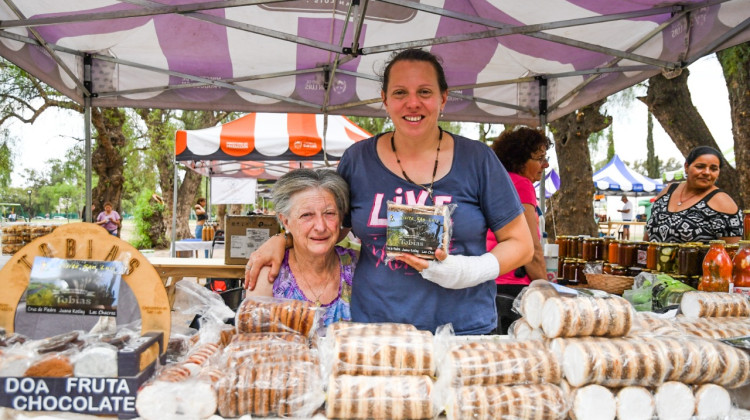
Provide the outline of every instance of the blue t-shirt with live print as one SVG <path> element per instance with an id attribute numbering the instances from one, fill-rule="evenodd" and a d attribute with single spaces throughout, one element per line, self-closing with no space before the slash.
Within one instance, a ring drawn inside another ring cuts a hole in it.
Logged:
<path id="1" fill-rule="evenodd" d="M 492 150 L 483 143 L 454 135 L 455 143 L 452 165 L 448 174 L 434 183 L 434 204 L 425 190 L 400 178 L 385 167 L 376 153 L 377 136 L 354 144 L 344 153 L 337 170 L 350 185 L 351 210 L 344 222 L 362 242 L 360 257 L 353 280 L 351 307 L 353 322 L 393 322 L 414 324 L 418 329 L 435 331 L 438 326 L 451 323 L 457 334 L 482 334 L 491 332 L 496 326 L 497 316 L 495 303 L 496 287 L 493 279 L 471 288 L 456 290 L 446 289 L 422 278 L 418 272 L 405 264 L 395 260 L 387 261 L 385 250 L 387 201 L 424 205 L 443 204 L 457 204 L 452 216 L 453 228 L 449 250 L 451 254 L 474 256 L 485 254 L 486 229 L 498 230 L 524 211 L 508 174 Z"/>

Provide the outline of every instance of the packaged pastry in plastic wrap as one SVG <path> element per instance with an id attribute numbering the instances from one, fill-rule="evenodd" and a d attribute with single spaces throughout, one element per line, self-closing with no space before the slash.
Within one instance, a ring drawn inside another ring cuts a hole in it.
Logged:
<path id="1" fill-rule="evenodd" d="M 358 376 L 342 375 L 331 377 L 328 386 L 328 396 L 326 406 L 326 417 L 332 419 L 422 419 L 431 418 L 437 415 L 436 406 L 433 399 L 433 384 L 431 378 L 427 376 Z"/>
<path id="2" fill-rule="evenodd" d="M 297 332 L 309 338 L 315 333 L 320 323 L 321 309 L 308 302 L 263 296 L 248 296 L 240 305 L 237 311 L 235 323 L 238 333 L 284 332 Z"/>
<path id="3" fill-rule="evenodd" d="M 392 258 L 402 253 L 410 253 L 425 259 L 434 259 L 435 251 L 440 247 L 447 255 L 452 234 L 452 225 L 451 216 L 457 205 L 449 204 L 431 206 L 419 205 L 405 205 L 387 201 L 387 230 L 386 249 L 387 257 Z"/>
<path id="4" fill-rule="evenodd" d="M 284 364 L 296 361 L 318 362 L 317 352 L 311 349 L 306 338 L 299 334 L 293 333 L 254 333 L 252 334 L 236 334 L 230 343 L 224 350 L 225 366 L 232 369 L 243 363 L 280 363 Z"/>
<path id="5" fill-rule="evenodd" d="M 320 347 L 321 358 L 325 360 L 325 370 L 335 375 L 384 375 L 388 376 L 407 375 L 422 375 L 435 376 L 436 360 L 434 348 L 434 338 L 431 332 L 418 330 L 413 326 L 405 324 L 373 324 L 335 323 L 330 326 Z"/>
<path id="6" fill-rule="evenodd" d="M 568 413 L 568 407 L 564 392 L 559 386 L 552 384 L 530 384 L 528 385 L 497 385 L 483 386 L 475 385 L 452 388 L 447 398 L 445 410 L 447 419 L 452 420 L 472 419 L 479 420 L 523 420 L 527 419 L 550 420 L 560 420 L 565 419 Z"/>
<path id="7" fill-rule="evenodd" d="M 750 354 L 714 340 L 709 340 L 696 337 L 653 337 L 641 336 L 609 339 L 595 338 L 582 338 L 562 340 L 562 364 L 564 376 L 571 386 L 577 387 L 589 384 L 597 384 L 610 387 L 639 386 L 654 387 L 668 381 L 673 381 L 691 384 L 713 383 L 729 388 L 734 388 L 750 383 Z"/>
<path id="8" fill-rule="evenodd" d="M 499 342 L 473 342 L 456 345 L 449 351 L 445 360 L 440 363 L 439 370 L 438 383 L 453 387 L 474 385 L 520 384 L 539 383 L 559 383 L 562 378 L 562 368 L 556 357 L 545 347 L 541 341 L 535 340 L 521 341 L 506 340 Z"/>
<path id="9" fill-rule="evenodd" d="M 217 383 L 218 412 L 223 417 L 236 417 L 248 414 L 255 416 L 276 416 L 309 417 L 320 408 L 325 400 L 325 395 L 318 364 L 306 361 L 295 361 L 288 363 L 245 363 L 232 370 Z"/>
<path id="10" fill-rule="evenodd" d="M 683 294 L 680 303 L 680 312 L 689 318 L 710 317 L 750 317 L 750 302 L 745 295 L 737 293 L 707 292 L 691 291 Z"/>
<path id="11" fill-rule="evenodd" d="M 209 418 L 217 412 L 217 392 L 215 385 L 218 373 L 214 372 L 185 379 L 181 381 L 172 382 L 157 380 L 147 383 L 137 394 L 135 406 L 140 418 L 147 420 L 156 420 L 181 418 L 200 419 Z"/>
<path id="12" fill-rule="evenodd" d="M 522 290 L 514 303 L 514 307 L 532 329 L 541 328 L 546 338 L 586 336 L 604 336 L 615 337 L 627 335 L 633 324 L 635 313 L 630 303 L 621 297 L 597 290 L 579 289 L 572 289 L 541 280 L 537 280 Z"/>

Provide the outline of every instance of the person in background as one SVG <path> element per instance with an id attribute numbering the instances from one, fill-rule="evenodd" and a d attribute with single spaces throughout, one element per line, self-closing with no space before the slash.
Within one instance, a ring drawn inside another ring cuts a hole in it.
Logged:
<path id="1" fill-rule="evenodd" d="M 7 218 L 9 222 L 13 222 L 17 221 L 17 216 L 15 212 L 14 208 L 11 208 L 10 213 Z"/>
<path id="2" fill-rule="evenodd" d="M 527 127 L 519 127 L 512 130 L 505 130 L 493 143 L 492 148 L 507 171 L 524 208 L 524 219 L 532 237 L 534 248 L 533 258 L 529 263 L 501 276 L 496 279 L 498 293 L 515 297 L 531 280 L 547 278 L 546 267 L 541 239 L 536 192 L 534 183 L 542 179 L 544 169 L 548 168 L 547 152 L 553 145 L 552 141 L 540 130 Z M 488 231 L 487 240 L 488 250 L 494 248 L 497 242 L 493 234 Z"/>
<path id="3" fill-rule="evenodd" d="M 81 221 L 84 222 L 85 222 L 89 221 L 86 216 L 86 207 L 84 204 L 84 206 L 81 213 Z M 96 209 L 96 207 L 95 203 L 92 203 L 92 208 L 91 215 L 92 213 L 92 218 L 97 214 L 95 211 Z"/>
<path id="4" fill-rule="evenodd" d="M 714 185 L 719 176 L 723 163 L 720 152 L 710 146 L 698 146 L 690 151 L 684 163 L 685 181 L 672 184 L 661 192 L 655 199 L 650 216 L 646 224 L 644 240 L 663 242 L 707 242 L 711 240 L 722 239 L 729 243 L 737 243 L 743 235 L 743 223 L 741 213 L 735 201 L 725 192 Z"/>
<path id="5" fill-rule="evenodd" d="M 111 235 L 118 236 L 120 225 L 121 227 L 121 218 L 119 214 L 114 210 L 111 202 L 108 201 L 104 203 L 104 210 L 98 214 L 96 224 L 103 226 Z"/>
<path id="6" fill-rule="evenodd" d="M 630 202 L 624 193 L 621 197 L 621 201 L 623 204 L 621 208 L 617 210 L 621 215 L 623 221 L 633 221 L 633 206 L 632 202 Z M 629 240 L 630 224 L 623 224 L 622 240 Z"/>
<path id="7" fill-rule="evenodd" d="M 194 209 L 196 217 L 195 239 L 202 240 L 202 233 L 205 222 L 208 217 L 205 209 L 206 201 L 205 197 L 201 197 L 197 199 Z"/>
<path id="8" fill-rule="evenodd" d="M 483 143 L 445 132 L 438 126 L 438 119 L 447 103 L 448 85 L 439 57 L 420 49 L 409 49 L 393 54 L 384 69 L 381 94 L 383 105 L 395 129 L 356 143 L 346 150 L 337 169 L 350 186 L 350 212 L 344 220 L 343 234 L 348 233 L 350 227 L 362 244 L 353 282 L 351 306 L 353 321 L 409 323 L 422 330 L 435 331 L 439 326 L 450 323 L 458 335 L 487 334 L 495 329 L 497 322 L 495 278 L 529 262 L 533 254 L 533 242 L 523 214 L 523 209 L 508 174 L 490 148 Z M 430 262 L 410 254 L 402 254 L 395 260 L 386 260 L 387 200 L 407 205 L 455 204 L 449 256 L 439 248 Z M 249 258 L 246 276 L 250 289 L 254 287 L 261 266 L 271 265 L 270 276 L 274 276 L 283 257 L 284 238 L 271 238 Z M 486 251 L 486 231 L 493 231 L 499 243 L 490 252 Z"/>
<path id="9" fill-rule="evenodd" d="M 355 251 L 337 246 L 344 214 L 349 210 L 349 189 L 347 184 L 336 172 L 329 170 L 296 169 L 280 177 L 273 189 L 273 201 L 276 206 L 277 216 L 285 231 L 292 237 L 293 247 L 286 250 L 278 275 L 273 279 L 273 284 L 262 281 L 246 294 L 250 296 L 269 296 L 306 301 L 323 308 L 323 326 L 342 320 L 347 321 L 351 319 L 350 305 L 352 281 L 358 257 Z M 266 275 L 270 268 L 266 267 L 261 275 Z"/>

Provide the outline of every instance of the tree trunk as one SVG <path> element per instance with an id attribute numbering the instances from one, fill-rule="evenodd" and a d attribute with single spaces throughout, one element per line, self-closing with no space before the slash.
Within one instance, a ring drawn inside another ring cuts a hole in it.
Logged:
<path id="1" fill-rule="evenodd" d="M 549 124 L 554 135 L 555 149 L 559 165 L 560 189 L 552 197 L 549 203 L 545 226 L 548 233 L 548 240 L 553 240 L 558 235 L 574 235 L 583 234 L 597 236 L 598 228 L 594 220 L 593 203 L 594 188 L 592 180 L 593 174 L 588 144 L 588 139 L 591 134 L 603 130 L 611 124 L 611 120 L 600 113 L 599 109 L 606 100 L 601 100 L 558 119 Z"/>
<path id="2" fill-rule="evenodd" d="M 680 151 L 686 157 L 692 149 L 698 146 L 710 146 L 722 152 L 700 114 L 693 104 L 687 83 L 689 73 L 688 69 L 683 69 L 679 75 L 671 79 L 658 75 L 650 78 L 646 97 L 638 97 L 641 101 L 645 103 L 650 111 L 658 121 Z M 738 176 L 736 170 L 726 163 L 726 159 L 722 158 L 724 162 L 719 179 L 717 180 L 716 185 L 724 190 L 739 203 L 740 193 L 737 181 Z"/>
<path id="3" fill-rule="evenodd" d="M 124 158 L 122 152 L 128 141 L 123 129 L 127 121 L 124 110 L 117 108 L 101 108 L 93 107 L 91 111 L 92 115 L 92 124 L 96 130 L 96 144 L 92 156 L 92 169 L 98 176 L 98 182 L 92 193 L 92 200 L 96 205 L 97 212 L 103 210 L 105 202 L 109 201 L 117 212 L 121 212 L 121 200 L 123 185 Z M 92 215 L 96 219 L 96 214 Z"/>
<path id="4" fill-rule="evenodd" d="M 728 49 L 717 52 L 717 56 L 722 66 L 727 86 L 730 105 L 734 145 L 736 174 L 733 180 L 738 190 L 738 195 L 733 197 L 741 208 L 746 209 L 750 208 L 750 125 L 747 120 L 750 116 L 750 43 L 745 43 Z M 721 172 L 723 178 L 725 170 Z"/>

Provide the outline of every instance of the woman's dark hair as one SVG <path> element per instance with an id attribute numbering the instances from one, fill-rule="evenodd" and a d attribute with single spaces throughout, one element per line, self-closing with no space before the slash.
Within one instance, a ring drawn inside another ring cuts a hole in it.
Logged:
<path id="1" fill-rule="evenodd" d="M 723 166 L 723 158 L 721 153 L 717 150 L 712 147 L 708 146 L 699 146 L 692 149 L 687 156 L 685 162 L 686 166 L 690 165 L 700 156 L 709 154 L 717 157 L 720 163 L 719 166 L 720 170 Z"/>
<path id="2" fill-rule="evenodd" d="M 205 201 L 207 199 L 204 197 L 200 197 L 196 200 L 196 204 L 200 204 L 201 201 Z"/>
<path id="3" fill-rule="evenodd" d="M 442 64 L 442 60 L 438 57 L 430 52 L 419 49 L 409 49 L 399 52 L 394 52 L 391 56 L 384 70 L 382 78 L 382 91 L 387 93 L 391 69 L 394 64 L 400 61 L 421 61 L 430 63 L 436 71 L 438 83 L 441 93 L 447 92 L 448 86 Z"/>
<path id="4" fill-rule="evenodd" d="M 491 146 L 505 168 L 508 172 L 519 173 L 527 161 L 532 158 L 532 154 L 538 151 L 542 148 L 551 149 L 554 143 L 540 130 L 527 127 L 517 127 L 519 128 L 503 131 Z"/>

